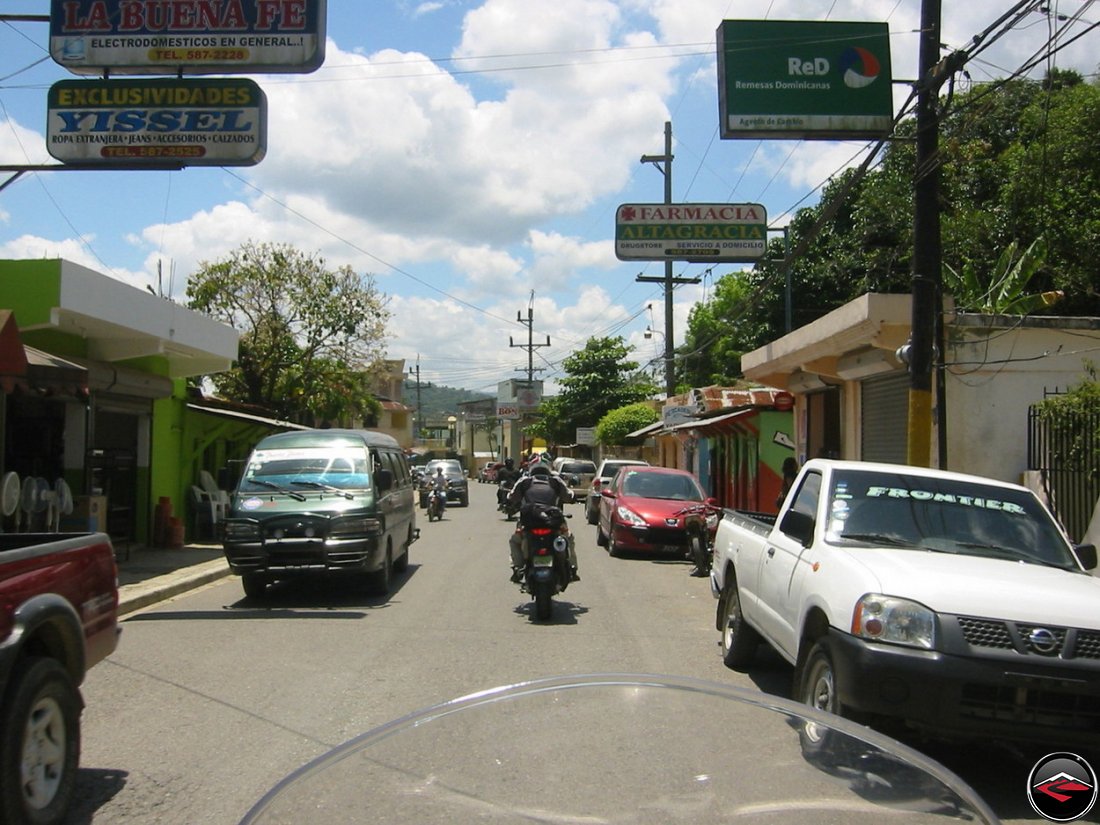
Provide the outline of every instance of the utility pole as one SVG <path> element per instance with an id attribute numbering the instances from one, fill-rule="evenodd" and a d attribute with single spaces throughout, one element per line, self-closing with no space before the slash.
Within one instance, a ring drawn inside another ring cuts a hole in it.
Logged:
<path id="1" fill-rule="evenodd" d="M 527 309 L 527 319 L 523 318 L 521 313 L 517 311 L 517 322 L 526 325 L 528 329 L 528 344 L 516 344 L 510 335 L 509 340 L 510 347 L 517 347 L 527 350 L 528 354 L 527 379 L 527 386 L 529 390 L 533 385 L 534 373 L 543 369 L 535 368 L 533 364 L 533 354 L 536 349 L 550 346 L 550 339 L 547 334 L 545 343 L 533 343 L 533 307 L 530 303 Z"/>
<path id="2" fill-rule="evenodd" d="M 911 337 L 906 350 L 910 375 L 907 444 L 907 462 L 915 466 L 930 467 L 932 410 L 932 375 L 938 345 L 942 351 L 941 315 L 942 311 L 942 246 L 940 216 L 940 160 L 938 156 L 938 93 L 942 84 L 965 59 L 965 52 L 957 52 L 940 61 L 941 0 L 922 0 L 916 118 L 916 160 L 914 174 L 914 251 L 912 269 L 912 296 Z M 945 459 L 945 401 L 941 380 L 937 399 L 941 464 Z"/>
<path id="3" fill-rule="evenodd" d="M 671 398 L 675 391 L 673 316 L 673 289 L 675 284 L 690 283 L 700 283 L 700 278 L 673 278 L 673 262 L 670 258 L 664 262 L 664 278 L 654 278 L 640 275 L 635 279 L 639 282 L 658 282 L 663 284 L 665 307 L 664 357 L 665 365 L 665 390 L 667 398 Z M 642 155 L 640 162 L 653 164 L 664 175 L 664 205 L 672 204 L 672 126 L 671 122 L 665 122 L 664 155 Z"/>
<path id="4" fill-rule="evenodd" d="M 420 370 L 419 365 L 419 354 L 417 354 L 417 358 L 415 370 L 411 367 L 409 371 L 410 379 L 415 373 L 417 403 L 416 426 L 413 435 L 415 441 L 419 442 L 422 425 L 422 419 Z"/>

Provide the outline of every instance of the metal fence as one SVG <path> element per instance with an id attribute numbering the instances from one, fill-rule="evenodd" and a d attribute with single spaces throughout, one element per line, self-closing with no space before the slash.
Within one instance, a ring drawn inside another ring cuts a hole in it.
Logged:
<path id="1" fill-rule="evenodd" d="M 1042 415 L 1037 405 L 1032 405 L 1028 413 L 1028 468 L 1039 473 L 1053 511 L 1074 541 L 1082 541 L 1100 493 L 1100 411 L 1059 411 L 1053 414 Z"/>

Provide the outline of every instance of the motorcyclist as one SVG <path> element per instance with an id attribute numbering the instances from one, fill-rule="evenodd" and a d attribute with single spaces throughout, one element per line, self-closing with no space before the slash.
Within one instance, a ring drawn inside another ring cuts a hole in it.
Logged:
<path id="1" fill-rule="evenodd" d="M 516 483 L 508 497 L 507 507 L 521 511 L 521 518 L 509 541 L 512 570 L 511 582 L 520 583 L 526 564 L 526 551 L 522 512 L 525 507 L 556 507 L 561 509 L 565 503 L 574 501 L 573 493 L 561 479 L 552 474 L 547 464 L 540 462 L 530 467 L 526 476 Z M 571 581 L 579 581 L 574 537 L 570 531 L 567 536 Z"/>
<path id="2" fill-rule="evenodd" d="M 498 470 L 497 476 L 498 486 L 498 506 L 502 509 L 505 505 L 509 494 L 520 477 L 521 473 L 515 466 L 514 460 L 510 457 L 504 460 L 504 466 Z"/>
<path id="3" fill-rule="evenodd" d="M 436 470 L 436 474 L 431 480 L 432 489 L 440 499 L 439 508 L 439 517 L 441 518 L 446 508 L 447 500 L 447 479 L 443 472 L 442 466 L 437 466 Z"/>

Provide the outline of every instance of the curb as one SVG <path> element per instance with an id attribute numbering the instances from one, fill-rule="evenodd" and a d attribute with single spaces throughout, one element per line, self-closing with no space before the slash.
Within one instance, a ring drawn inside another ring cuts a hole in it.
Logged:
<path id="1" fill-rule="evenodd" d="M 230 575 L 230 571 L 225 559 L 216 559 L 173 573 L 167 574 L 142 582 L 119 587 L 119 600 L 118 615 L 122 616 L 147 606 L 167 599 Z"/>

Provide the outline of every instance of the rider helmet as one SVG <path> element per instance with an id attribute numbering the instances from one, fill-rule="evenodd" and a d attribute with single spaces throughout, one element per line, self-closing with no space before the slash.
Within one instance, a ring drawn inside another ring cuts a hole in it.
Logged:
<path id="1" fill-rule="evenodd" d="M 551 473 L 549 466 L 547 464 L 540 462 L 536 462 L 529 470 L 529 474 L 533 476 L 538 475 L 544 475 L 549 476 Z"/>

